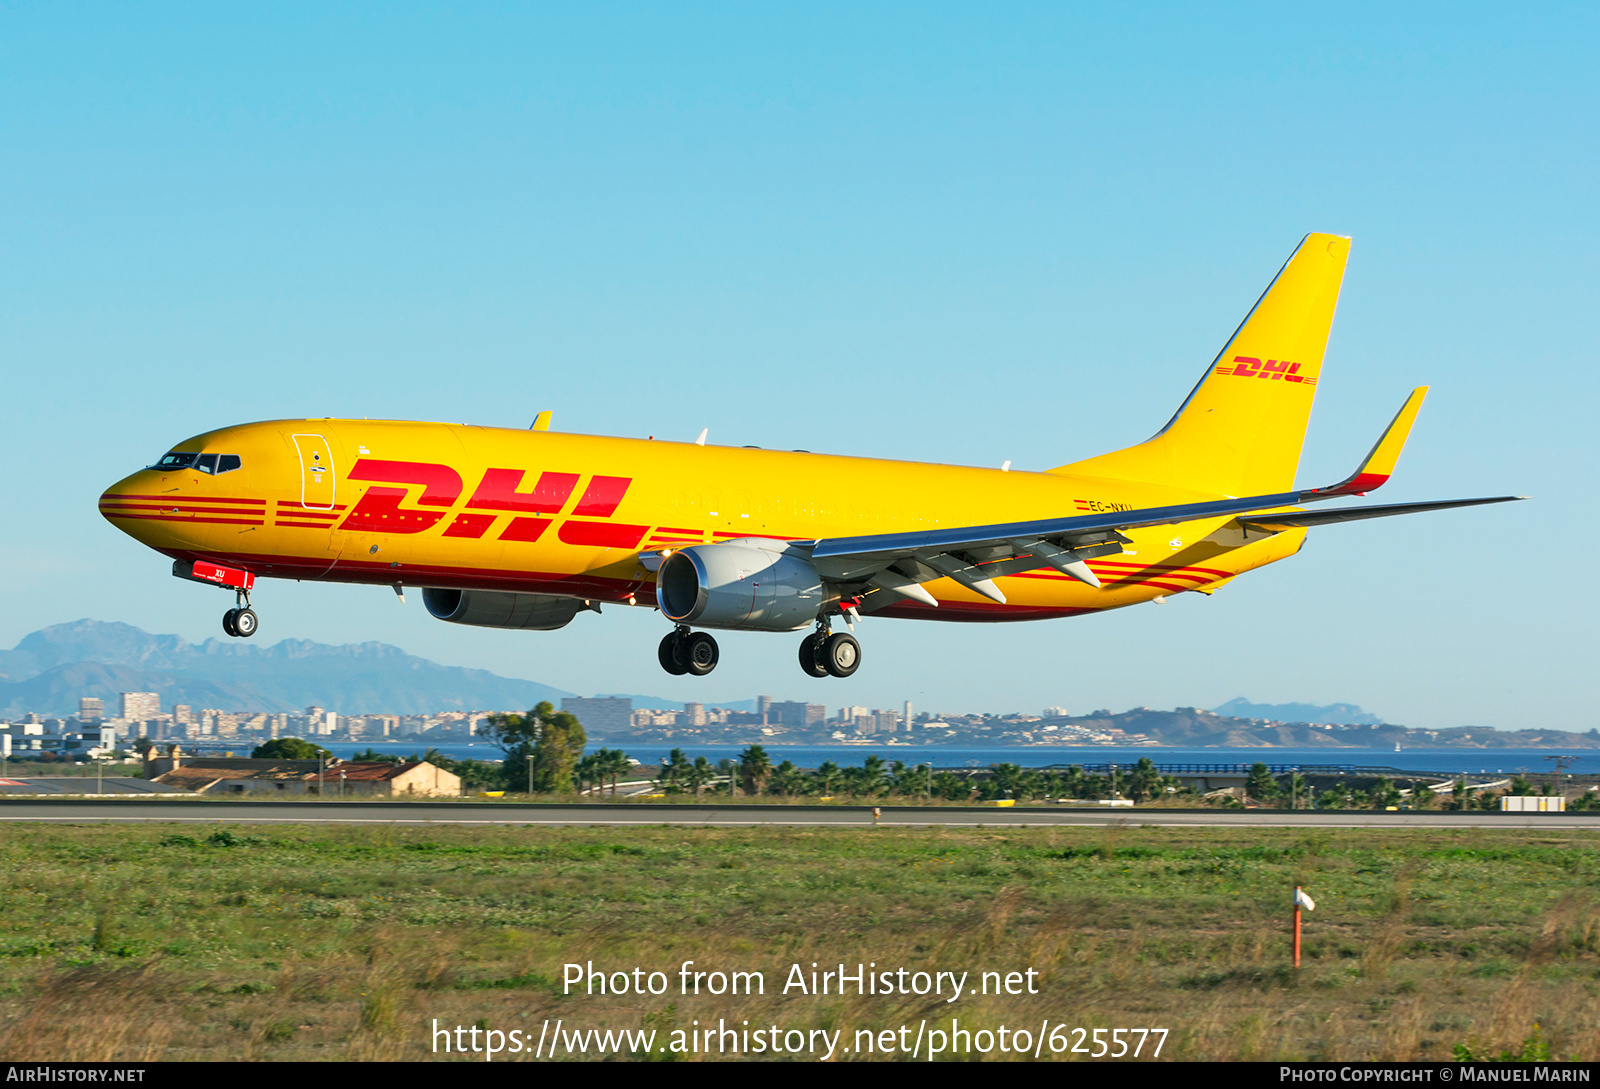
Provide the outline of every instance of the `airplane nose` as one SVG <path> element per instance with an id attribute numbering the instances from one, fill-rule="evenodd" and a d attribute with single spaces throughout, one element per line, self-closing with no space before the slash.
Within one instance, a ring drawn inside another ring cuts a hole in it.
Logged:
<path id="1" fill-rule="evenodd" d="M 150 539 L 153 530 L 162 524 L 164 514 L 169 517 L 177 513 L 172 499 L 157 495 L 150 470 L 141 470 L 117 482 L 105 490 L 98 500 L 98 511 L 113 525 L 143 543 L 154 544 Z"/>

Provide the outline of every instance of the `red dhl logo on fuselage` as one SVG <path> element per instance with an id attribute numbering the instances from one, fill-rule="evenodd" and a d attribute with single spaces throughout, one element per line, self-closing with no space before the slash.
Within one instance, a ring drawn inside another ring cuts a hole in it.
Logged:
<path id="1" fill-rule="evenodd" d="M 1273 360 L 1264 360 L 1240 355 L 1234 357 L 1232 362 L 1217 367 L 1216 374 L 1224 376 L 1241 376 L 1315 385 L 1315 377 L 1297 374 L 1301 364 L 1296 362 Z"/>
<path id="2" fill-rule="evenodd" d="M 358 460 L 347 476 L 352 481 L 423 486 L 415 508 L 402 505 L 409 491 L 402 487 L 370 487 L 336 528 L 346 531 L 415 534 L 434 528 L 456 506 L 464 489 L 460 473 L 445 464 L 364 459 Z M 581 473 L 542 472 L 528 491 L 519 490 L 528 470 L 491 467 L 443 533 L 443 537 L 481 539 L 503 513 L 515 515 L 498 535 L 500 541 L 537 542 L 554 522 L 549 516 L 559 514 L 576 489 Z M 591 520 L 611 517 L 632 483 L 632 478 L 596 475 L 591 478 L 567 520 L 562 523 L 557 536 L 564 544 L 635 549 L 649 527 Z"/>

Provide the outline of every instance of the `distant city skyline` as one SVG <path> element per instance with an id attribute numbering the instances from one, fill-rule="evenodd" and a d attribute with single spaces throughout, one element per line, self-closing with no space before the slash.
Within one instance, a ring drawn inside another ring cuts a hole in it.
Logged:
<path id="1" fill-rule="evenodd" d="M 563 697 L 560 710 L 580 721 L 590 745 L 701 747 L 733 744 L 781 746 L 871 745 L 957 752 L 986 747 L 1010 748 L 1194 750 L 1307 749 L 1325 754 L 1320 763 L 1350 750 L 1480 750 L 1502 747 L 1525 751 L 1600 749 L 1600 728 L 1579 733 L 1549 730 L 1508 732 L 1469 727 L 1441 731 L 1409 729 L 1399 724 L 1319 722 L 1317 708 L 1289 704 L 1295 712 L 1313 712 L 1304 718 L 1247 718 L 1183 707 L 1167 711 L 1140 707 L 1117 713 L 1102 708 L 1079 716 L 1051 707 L 1036 715 L 914 713 L 909 701 L 898 711 L 847 705 L 830 717 L 826 705 L 756 696 L 753 710 L 737 711 L 691 702 L 679 709 L 634 707 L 631 697 Z M 21 760 L 108 758 L 127 750 L 176 752 L 176 746 L 206 750 L 253 748 L 285 738 L 301 738 L 321 745 L 403 743 L 430 748 L 485 742 L 498 732 L 496 711 L 478 710 L 409 715 L 374 713 L 345 715 L 314 705 L 295 715 L 174 706 L 170 713 L 160 711 L 155 693 L 119 692 L 120 707 L 150 713 L 145 720 L 104 716 L 102 697 L 81 696 L 76 718 L 43 717 L 36 713 L 0 720 L 0 755 Z M 1347 717 L 1370 718 L 1348 704 L 1332 709 Z"/>
<path id="2" fill-rule="evenodd" d="M 554 679 L 577 692 L 660 692 L 682 703 L 742 690 L 839 705 L 1001 710 L 1349 701 L 1415 727 L 1591 728 L 1597 589 L 1584 577 L 1600 517 L 1582 498 L 1596 470 L 1595 222 L 1598 9 L 1586 6 L 1298 10 L 1014 6 L 1002 9 L 545 7 L 401 9 L 357 4 L 339 8 L 13 8 L 1 43 L 0 336 L 6 345 L 9 455 L 0 465 L 10 531 L 0 543 L 0 646 L 48 625 L 101 616 L 198 642 L 216 636 L 227 595 L 179 579 L 95 512 L 101 489 L 196 433 L 243 420 L 334 416 L 450 420 L 523 429 L 547 409 L 557 430 L 767 447 L 1038 470 L 1143 440 L 1165 422 L 1273 272 L 1308 231 L 1355 238 L 1299 479 L 1317 485 L 1347 474 L 1414 384 L 1434 387 L 1384 502 L 1519 493 L 1531 503 L 1315 529 L 1301 555 L 1202 595 L 1075 620 L 1009 625 L 929 625 L 869 618 L 858 628 L 866 666 L 852 679 L 809 680 L 797 671 L 795 635 L 724 634 L 713 679 L 667 678 L 655 661 L 666 622 L 650 608 L 604 608 L 552 633 L 442 625 L 386 589 L 265 581 L 253 595 L 264 642 L 387 643 L 448 666 Z"/>
<path id="3" fill-rule="evenodd" d="M 793 714 L 803 707 L 808 721 L 829 717 L 829 704 L 760 694 L 741 699 L 681 701 L 653 694 L 599 693 L 587 698 L 543 682 L 500 677 L 486 672 L 448 669 L 380 643 L 334 646 L 299 640 L 189 644 L 177 636 L 147 633 L 129 625 L 84 620 L 31 633 L 14 648 L 0 650 L 0 720 L 27 715 L 66 719 L 74 706 L 80 721 L 114 720 L 147 721 L 166 716 L 187 724 L 194 714 L 283 718 L 303 712 L 285 710 L 313 699 L 319 702 L 302 713 L 329 711 L 347 717 L 408 717 L 523 709 L 545 699 L 609 714 L 612 705 L 686 713 L 694 720 L 718 711 Z M 1303 703 L 1264 705 L 1236 698 L 1214 710 L 1231 715 L 1268 718 L 1278 712 L 1320 722 L 1375 723 L 1381 719 L 1348 702 L 1319 707 Z M 1101 709 L 1048 706 L 1040 710 L 921 708 L 925 716 L 1027 714 L 1061 718 L 1101 713 Z M 848 719 L 867 714 L 896 716 L 902 724 L 916 718 L 916 702 L 904 699 L 898 710 L 844 704 L 836 717 Z M 133 691 L 124 686 L 150 682 L 161 691 Z M 47 689 L 25 683 L 52 679 Z M 225 687 L 212 683 L 221 677 L 235 682 Z"/>

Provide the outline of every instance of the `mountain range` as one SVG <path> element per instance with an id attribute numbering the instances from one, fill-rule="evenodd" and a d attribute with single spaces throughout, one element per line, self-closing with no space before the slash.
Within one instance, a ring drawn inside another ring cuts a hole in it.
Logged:
<path id="1" fill-rule="evenodd" d="M 1217 714 L 1231 717 L 1263 719 L 1276 722 L 1360 725 L 1378 725 L 1383 721 L 1379 716 L 1366 712 L 1354 704 L 1338 703 L 1327 705 L 1313 705 L 1301 703 L 1275 704 L 1258 704 L 1239 697 L 1212 709 Z"/>
<path id="2" fill-rule="evenodd" d="M 290 638 L 269 646 L 213 639 L 194 645 L 175 635 L 153 635 L 127 624 L 84 620 L 44 628 L 23 638 L 13 650 L 0 651 L 0 715 L 15 716 L 29 711 L 60 717 L 76 714 L 80 696 L 102 697 L 108 717 L 117 714 L 121 692 L 157 692 L 165 710 L 178 703 L 234 711 L 298 712 L 313 704 L 348 714 L 380 713 L 417 714 L 456 710 L 526 709 L 543 700 L 557 701 L 573 693 L 534 681 L 508 678 L 483 670 L 443 666 L 379 642 L 334 646 Z"/>

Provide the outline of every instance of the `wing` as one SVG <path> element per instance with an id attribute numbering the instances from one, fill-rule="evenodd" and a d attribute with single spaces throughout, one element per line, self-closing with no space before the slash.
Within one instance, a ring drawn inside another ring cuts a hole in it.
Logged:
<path id="1" fill-rule="evenodd" d="M 1311 527 L 1351 521 L 1518 500 L 1526 497 L 1504 496 L 1496 497 L 1382 505 L 1367 507 L 1337 508 L 1331 510 L 1286 512 L 1240 517 L 1238 523 L 1248 530 L 1276 531 L 1293 527 Z"/>
<path id="2" fill-rule="evenodd" d="M 983 596 L 1004 605 L 1005 597 L 992 580 L 1048 566 L 1095 588 L 1101 585 L 1085 561 L 1122 552 L 1126 530 L 1271 511 L 1238 520 L 1244 528 L 1266 531 L 1517 500 L 1518 495 L 1309 512 L 1277 510 L 1341 496 L 1362 495 L 1384 483 L 1393 470 L 1427 388 L 1416 389 L 1356 471 L 1338 484 L 1308 490 L 1033 521 L 816 540 L 808 545 L 811 561 L 825 578 L 845 583 L 855 583 L 934 606 L 938 603 L 921 584 L 944 576 Z"/>

